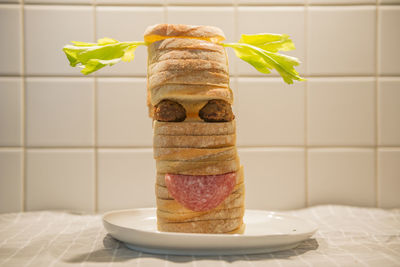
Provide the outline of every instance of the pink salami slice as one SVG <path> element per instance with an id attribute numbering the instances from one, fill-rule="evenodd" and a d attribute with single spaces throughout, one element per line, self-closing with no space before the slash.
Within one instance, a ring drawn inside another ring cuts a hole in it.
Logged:
<path id="1" fill-rule="evenodd" d="M 232 191 L 236 183 L 236 173 L 234 172 L 218 175 L 210 175 L 194 176 L 190 175 L 168 174 L 165 175 L 165 181 L 169 192 L 174 198 L 179 203 L 186 208 L 195 211 L 206 211 L 211 210 L 219 205 Z"/>

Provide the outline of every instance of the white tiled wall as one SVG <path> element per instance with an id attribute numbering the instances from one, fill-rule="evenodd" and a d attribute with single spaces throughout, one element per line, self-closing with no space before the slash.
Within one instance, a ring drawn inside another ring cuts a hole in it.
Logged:
<path id="1" fill-rule="evenodd" d="M 304 136 L 305 106 L 304 108 L 305 83 L 298 83 L 290 86 L 282 82 L 281 78 L 247 78 L 239 77 L 237 84 L 238 92 L 236 96 L 239 111 L 237 125 L 238 139 L 238 143 L 243 146 L 304 146 L 305 142 Z"/>
<path id="2" fill-rule="evenodd" d="M 0 42 L 0 56 L 2 63 L 0 66 L 0 73 L 6 75 L 20 75 L 22 66 L 22 48 L 21 13 L 21 8 L 17 5 L 2 5 L 0 9 L 0 31 L 3 35 L 2 40 L 4 37 L 7 41 Z M 7 64 L 3 63 L 7 62 Z"/>
<path id="3" fill-rule="evenodd" d="M 62 52 L 58 47 L 61 47 L 71 40 L 78 40 L 90 42 L 94 40 L 94 12 L 92 7 L 79 5 L 75 6 L 71 5 L 67 6 L 57 5 L 30 5 L 26 4 L 23 9 L 24 15 L 24 64 L 25 74 L 31 76 L 56 76 L 79 75 L 79 69 L 69 67 L 68 64 L 59 64 L 65 61 L 65 57 Z"/>
<path id="4" fill-rule="evenodd" d="M 22 138 L 23 134 L 22 129 L 23 129 L 22 120 L 23 106 L 22 83 L 22 78 L 18 77 L 0 77 L 0 120 L 1 124 L 0 129 L 0 146 L 13 146 L 18 147 L 22 146 L 23 142 Z"/>
<path id="5" fill-rule="evenodd" d="M 308 73 L 311 75 L 326 76 L 338 75 L 343 76 L 370 76 L 375 74 L 376 32 L 376 8 L 373 4 L 372 6 L 311 6 L 308 8 L 307 29 L 307 61 Z"/>
<path id="6" fill-rule="evenodd" d="M 349 204 L 367 206 L 374 206 L 376 197 L 375 182 L 375 150 L 371 148 L 310 148 L 308 151 L 308 183 L 309 203 L 310 205 L 335 203 L 340 204 Z"/>
<path id="7" fill-rule="evenodd" d="M 29 77 L 25 79 L 25 90 L 26 146 L 33 147 L 56 147 L 63 146 L 88 147 L 94 145 L 94 79 L 85 77 L 83 78 L 47 78 Z"/>
<path id="8" fill-rule="evenodd" d="M 246 191 L 246 206 L 259 209 L 290 209 L 301 208 L 306 205 L 305 159 L 305 153 L 303 148 L 240 148 L 239 151 L 241 158 L 241 162 L 245 167 Z"/>
<path id="9" fill-rule="evenodd" d="M 95 211 L 95 193 L 95 153 L 94 149 L 27 149 L 25 156 L 26 187 L 25 196 L 25 204 L 26 210 L 57 209 L 63 209 L 83 211 Z"/>
<path id="10" fill-rule="evenodd" d="M 139 101 L 146 99 L 146 78 L 98 78 L 96 83 L 97 87 L 97 112 L 98 116 L 97 121 L 97 143 L 99 147 L 152 147 L 152 121 L 148 118 L 148 110 L 146 105 L 146 101 Z M 131 89 L 136 87 L 136 91 Z"/>
<path id="11" fill-rule="evenodd" d="M 152 158 L 152 131 L 146 108 L 146 49 L 138 48 L 135 61 L 105 69 L 89 77 L 82 77 L 78 69 L 70 68 L 61 50 L 63 45 L 72 40 L 93 41 L 101 37 L 111 37 L 122 40 L 140 40 L 147 25 L 165 22 L 215 25 L 223 29 L 229 41 L 237 41 L 241 33 L 276 32 L 290 34 L 298 49 L 287 54 L 298 57 L 303 62 L 298 71 L 309 80 L 291 86 L 285 85 L 277 75 L 263 76 L 239 60 L 229 50 L 229 56 L 232 86 L 235 93 L 235 110 L 238 123 L 238 146 L 246 177 L 248 207 L 264 209 L 292 209 L 327 203 L 382 207 L 387 208 L 400 207 L 400 23 L 400 1 L 396 0 L 212 0 L 0 0 L 0 150 L 0 212 L 10 212 L 49 209 L 63 209 L 88 212 L 134 207 L 154 206 L 154 162 Z"/>
<path id="12" fill-rule="evenodd" d="M 155 163 L 153 159 L 151 147 L 144 149 L 98 149 L 98 163 L 97 167 L 98 177 L 98 207 L 99 211 L 104 211 L 113 209 L 136 208 L 154 206 L 154 191 Z"/>
<path id="13" fill-rule="evenodd" d="M 318 78 L 310 77 L 308 83 L 308 94 L 307 99 L 308 103 L 307 118 L 308 124 L 307 135 L 308 144 L 322 146 L 328 145 L 333 146 L 371 146 L 375 145 L 375 117 L 376 113 L 375 106 L 375 89 L 376 85 L 375 78 Z"/>

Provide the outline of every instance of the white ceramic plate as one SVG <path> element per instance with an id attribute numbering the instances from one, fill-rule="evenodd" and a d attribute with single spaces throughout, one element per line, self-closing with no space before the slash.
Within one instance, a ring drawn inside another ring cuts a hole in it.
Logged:
<path id="1" fill-rule="evenodd" d="M 160 254 L 183 255 L 232 255 L 264 253 L 290 249 L 296 247 L 300 242 L 308 239 L 317 231 L 317 227 L 314 223 L 292 216 L 284 215 L 272 212 L 257 210 L 246 210 L 244 220 L 246 227 L 244 234 L 225 235 L 217 234 L 194 234 L 161 232 L 157 231 L 156 215 L 156 208 L 144 208 L 128 210 L 114 211 L 104 214 L 103 219 L 104 226 L 111 236 L 125 243 L 127 247 L 132 249 L 150 253 Z"/>

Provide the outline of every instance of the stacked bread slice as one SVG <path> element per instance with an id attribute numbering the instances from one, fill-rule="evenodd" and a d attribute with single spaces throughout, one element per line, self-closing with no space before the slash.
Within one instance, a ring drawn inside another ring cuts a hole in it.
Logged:
<path id="1" fill-rule="evenodd" d="M 225 101 L 230 104 L 234 101 L 229 84 L 229 74 L 226 53 L 223 47 L 215 42 L 224 39 L 222 31 L 215 27 L 160 24 L 147 29 L 144 38 L 153 42 L 149 44 L 148 75 L 148 104 L 151 116 L 154 108 L 160 101 L 167 100 L 175 101 L 184 107 L 186 112 L 186 120 L 179 122 L 161 121 L 153 120 L 153 143 L 157 172 L 155 190 L 157 202 L 157 221 L 159 231 L 201 233 L 242 233 L 244 229 L 243 219 L 244 211 L 244 194 L 243 171 L 238 158 L 236 146 L 236 129 L 235 120 L 220 122 L 205 122 L 199 116 L 199 110 L 211 100 L 216 99 Z"/>
<path id="2" fill-rule="evenodd" d="M 156 160 L 157 176 L 155 188 L 157 201 L 157 208 L 158 228 L 162 231 L 206 233 L 239 233 L 243 231 L 244 195 L 243 170 L 240 166 L 235 145 L 235 121 L 218 123 L 196 122 L 162 122 L 154 121 L 153 127 L 154 131 L 154 156 Z M 211 210 L 201 211 L 190 210 L 173 198 L 166 185 L 165 177 L 168 173 L 192 176 L 191 177 L 221 175 L 228 173 L 235 173 L 235 185 L 230 194 L 219 204 Z M 216 132 L 217 127 L 223 130 Z"/>

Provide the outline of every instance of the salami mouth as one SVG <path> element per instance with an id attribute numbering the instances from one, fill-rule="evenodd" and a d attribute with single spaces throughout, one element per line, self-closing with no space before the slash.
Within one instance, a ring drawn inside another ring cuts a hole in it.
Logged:
<path id="1" fill-rule="evenodd" d="M 186 208 L 193 211 L 208 211 L 213 209 L 223 202 L 228 195 L 230 195 L 236 183 L 236 171 L 219 175 L 191 175 L 169 174 L 165 174 L 165 182 L 169 192 L 177 202 Z"/>

